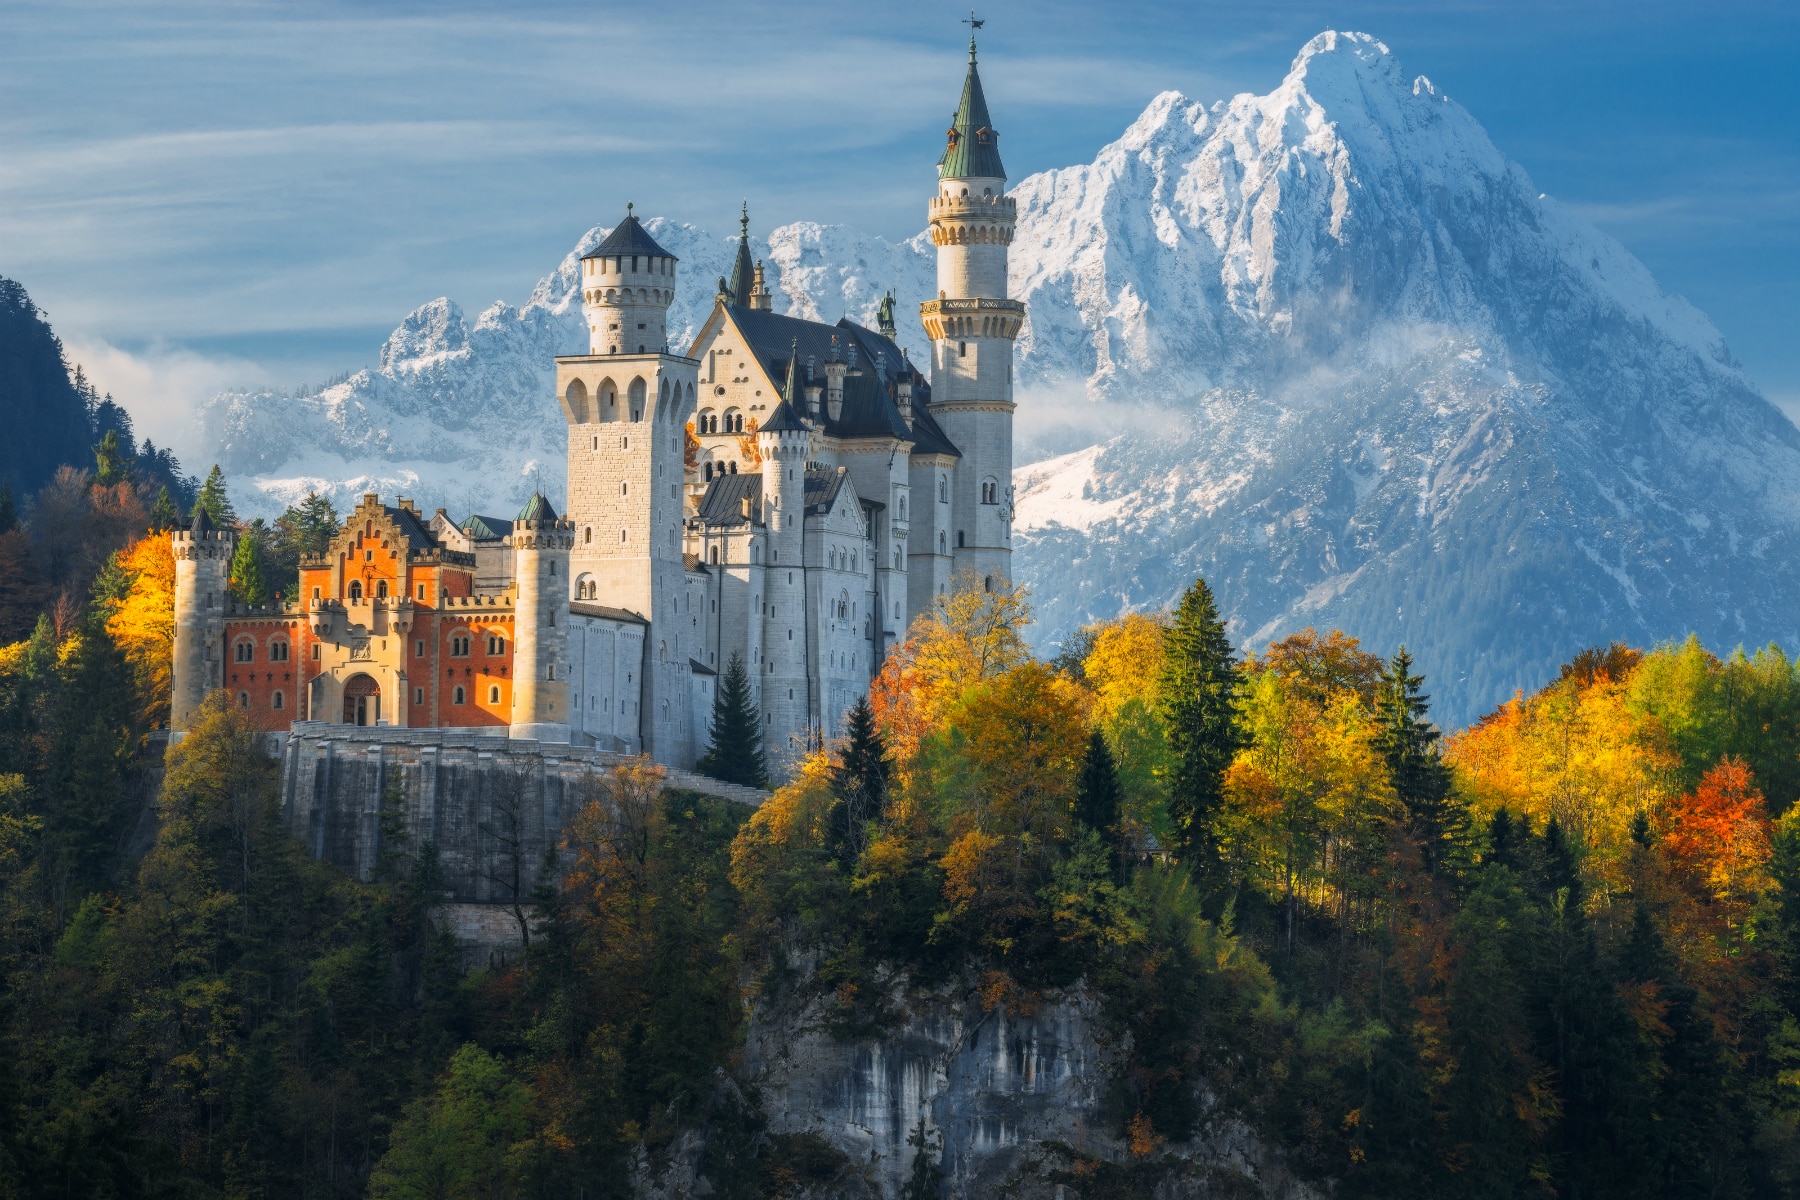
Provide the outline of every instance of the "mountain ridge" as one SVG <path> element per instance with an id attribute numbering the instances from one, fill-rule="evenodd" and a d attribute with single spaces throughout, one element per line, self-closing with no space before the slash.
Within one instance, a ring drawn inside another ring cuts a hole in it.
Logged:
<path id="1" fill-rule="evenodd" d="M 1800 432 L 1750 386 L 1707 317 L 1663 288 L 1623 247 L 1535 188 L 1468 113 L 1367 34 L 1324 33 L 1306 43 L 1278 88 L 1203 105 L 1166 91 L 1091 162 L 1021 179 L 1011 287 L 1030 313 L 1019 343 L 1020 427 L 1029 439 L 1046 412 L 1076 415 L 1039 449 L 1071 451 L 1020 467 L 1015 573 L 1035 590 L 1043 644 L 1088 620 L 1168 603 L 1196 573 L 1212 581 L 1236 639 L 1249 648 L 1306 624 L 1339 625 L 1384 653 L 1405 640 L 1440 687 L 1438 715 L 1457 724 L 1543 678 L 1579 647 L 1620 637 L 1649 642 L 1697 631 L 1713 645 L 1797 639 L 1788 604 L 1800 516 Z M 446 298 L 411 313 L 384 345 L 379 366 L 308 397 L 224 393 L 204 406 L 204 424 L 228 471 L 251 475 L 267 505 L 319 486 L 345 497 L 371 487 L 470 512 L 561 474 L 562 433 L 549 382 L 550 357 L 584 344 L 573 272 L 594 228 L 518 308 L 498 302 L 473 321 Z M 935 288 L 928 238 L 895 242 L 807 221 L 776 228 L 759 244 L 783 312 L 871 321 L 882 291 L 895 291 L 905 346 L 924 348 L 914 303 Z M 683 278 L 669 329 L 690 338 L 736 241 L 656 218 L 652 233 L 682 259 Z"/>

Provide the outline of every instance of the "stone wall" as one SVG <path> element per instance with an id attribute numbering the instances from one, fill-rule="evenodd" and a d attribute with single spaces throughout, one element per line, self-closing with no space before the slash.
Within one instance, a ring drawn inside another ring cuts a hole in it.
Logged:
<path id="1" fill-rule="evenodd" d="M 443 871 L 447 901 L 456 904 L 506 904 L 512 900 L 512 862 L 522 863 L 522 890 L 528 894 L 546 846 L 554 846 L 575 813 L 578 781 L 634 760 L 629 756 L 560 744 L 515 740 L 474 730 L 362 727 L 316 722 L 296 722 L 281 749 L 283 820 L 312 855 L 362 879 L 369 880 L 384 850 L 414 851 L 427 842 L 435 844 Z M 678 770 L 667 770 L 667 785 L 756 807 L 767 793 Z M 382 808 L 390 789 L 397 790 L 398 809 L 391 824 L 405 836 L 403 846 L 384 845 Z"/>

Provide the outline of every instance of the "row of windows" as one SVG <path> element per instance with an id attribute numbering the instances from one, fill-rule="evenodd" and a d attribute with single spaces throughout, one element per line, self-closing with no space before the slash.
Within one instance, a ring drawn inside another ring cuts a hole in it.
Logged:
<path id="1" fill-rule="evenodd" d="M 285 696 L 283 691 L 277 690 L 271 695 L 270 706 L 271 710 L 285 711 Z M 250 708 L 250 697 L 248 693 L 240 691 L 237 698 L 239 707 L 244 710 Z"/>
<path id="2" fill-rule="evenodd" d="M 472 636 L 467 634 L 454 634 L 450 640 L 450 656 L 455 657 L 465 657 L 471 654 Z M 490 634 L 486 638 L 486 654 L 490 656 L 503 655 L 506 651 L 506 642 L 503 636 Z M 418 640 L 415 646 L 415 657 L 424 657 L 425 642 Z"/>
<path id="3" fill-rule="evenodd" d="M 234 663 L 247 663 L 255 661 L 255 643 L 252 639 L 244 638 L 234 644 Z M 279 637 L 270 641 L 268 648 L 268 662 L 289 662 L 289 644 L 286 639 Z"/>

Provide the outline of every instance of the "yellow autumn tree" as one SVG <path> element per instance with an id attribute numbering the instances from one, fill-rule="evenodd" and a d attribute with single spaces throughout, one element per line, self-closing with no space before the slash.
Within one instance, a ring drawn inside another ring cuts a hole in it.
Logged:
<path id="1" fill-rule="evenodd" d="M 1163 663 L 1168 615 L 1162 613 L 1151 615 L 1135 613 L 1091 626 L 1092 646 L 1082 663 L 1082 671 L 1095 696 L 1094 717 L 1102 727 L 1113 725 L 1125 707 L 1134 700 L 1150 706 L 1154 701 Z"/>
<path id="2" fill-rule="evenodd" d="M 166 537 L 154 536 L 141 539 L 116 554 L 115 565 L 131 581 L 123 596 L 111 603 L 106 623 L 107 632 L 120 647 L 138 677 L 147 719 L 154 725 L 167 722 L 171 695 L 175 571 L 171 545 Z"/>

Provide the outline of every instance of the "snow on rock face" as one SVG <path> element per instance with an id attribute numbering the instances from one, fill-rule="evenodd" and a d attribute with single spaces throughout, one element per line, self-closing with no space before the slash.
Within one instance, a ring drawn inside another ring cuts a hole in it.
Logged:
<path id="1" fill-rule="evenodd" d="M 1466 112 L 1366 34 L 1325 33 L 1307 42 L 1276 89 L 1206 106 L 1165 91 L 1093 162 L 1021 180 L 1010 289 L 1029 306 L 1017 370 L 1020 430 L 1071 393 L 1093 403 L 1093 447 L 1019 469 L 1016 574 L 1034 588 L 1040 646 L 1095 618 L 1168 604 L 1200 572 L 1213 584 L 1239 642 L 1251 647 L 1306 625 L 1339 625 L 1385 654 L 1404 641 L 1431 677 L 1439 719 L 1455 724 L 1544 679 L 1575 649 L 1620 637 L 1643 643 L 1696 630 L 1713 646 L 1800 640 L 1794 605 L 1800 510 L 1800 433 L 1745 382 L 1715 328 L 1612 240 L 1539 192 Z M 607 232 L 592 229 L 519 308 L 495 303 L 469 324 L 457 305 L 440 299 L 410 314 L 383 347 L 379 367 L 307 396 L 223 393 L 201 413 L 210 450 L 235 478 L 253 480 L 264 510 L 318 487 L 346 502 L 363 490 L 402 491 L 431 506 L 509 514 L 533 487 L 561 488 L 565 433 L 552 395 L 553 355 L 586 349 L 577 288 L 578 256 Z M 781 311 L 870 322 L 883 291 L 894 291 L 901 343 L 925 359 L 916 305 L 935 293 L 933 251 L 925 234 L 896 244 L 839 226 L 783 225 L 757 246 Z M 682 260 L 671 342 L 688 344 L 730 263 L 735 241 L 655 218 L 652 234 Z"/>

